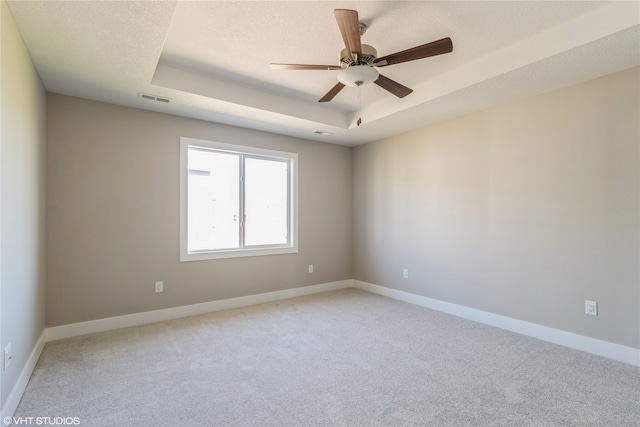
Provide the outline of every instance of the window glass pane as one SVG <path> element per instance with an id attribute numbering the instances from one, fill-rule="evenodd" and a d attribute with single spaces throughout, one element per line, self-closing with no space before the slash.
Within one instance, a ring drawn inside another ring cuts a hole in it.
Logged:
<path id="1" fill-rule="evenodd" d="M 190 261 L 298 253 L 297 208 L 297 154 L 253 147 L 180 137 L 180 261 Z"/>
<path id="2" fill-rule="evenodd" d="M 249 246 L 287 244 L 288 228 L 288 162 L 284 161 L 250 158 L 245 158 L 245 245 Z"/>
<path id="3" fill-rule="evenodd" d="M 188 251 L 214 250 L 240 248 L 240 210 L 239 155 L 193 149 L 188 149 Z"/>

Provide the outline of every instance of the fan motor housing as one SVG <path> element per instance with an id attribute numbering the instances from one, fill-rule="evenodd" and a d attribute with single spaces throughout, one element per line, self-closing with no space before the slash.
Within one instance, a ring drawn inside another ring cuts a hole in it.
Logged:
<path id="1" fill-rule="evenodd" d="M 376 49 L 371 46 L 362 43 L 361 48 L 362 52 L 357 62 L 354 57 L 349 54 L 346 48 L 340 52 L 340 65 L 343 69 L 355 65 L 366 65 L 371 66 L 377 57 L 377 53 Z"/>

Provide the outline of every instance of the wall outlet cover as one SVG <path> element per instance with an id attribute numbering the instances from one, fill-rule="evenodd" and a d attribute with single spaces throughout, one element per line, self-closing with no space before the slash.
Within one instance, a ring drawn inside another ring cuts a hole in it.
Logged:
<path id="1" fill-rule="evenodd" d="M 597 302 L 595 301 L 585 300 L 585 314 L 597 316 Z"/>

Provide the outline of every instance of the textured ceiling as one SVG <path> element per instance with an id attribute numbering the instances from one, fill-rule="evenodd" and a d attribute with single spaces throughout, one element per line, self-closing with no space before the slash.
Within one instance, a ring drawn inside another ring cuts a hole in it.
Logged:
<path id="1" fill-rule="evenodd" d="M 517 2 L 335 1 L 108 1 L 104 2 L 8 1 L 9 6 L 45 86 L 48 91 L 344 145 L 356 145 L 640 65 L 640 2 L 521 1 Z M 343 89 L 331 102 L 319 104 L 317 100 L 336 84 L 337 71 L 272 71 L 269 62 L 336 64 L 343 42 L 332 11 L 336 8 L 356 9 L 368 29 L 361 41 L 377 48 L 379 57 L 445 37 L 453 38 L 453 53 L 380 68 L 382 74 L 414 89 L 413 93 L 401 100 L 375 85 Z M 170 105 L 138 98 L 140 92 L 171 98 Z M 331 136 L 316 136 L 313 131 L 330 132 Z M 355 126 L 360 116 L 363 125 Z"/>

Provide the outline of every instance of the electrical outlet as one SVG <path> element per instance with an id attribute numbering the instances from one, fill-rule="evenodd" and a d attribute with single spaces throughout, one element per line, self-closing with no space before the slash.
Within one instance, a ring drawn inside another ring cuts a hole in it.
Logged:
<path id="1" fill-rule="evenodd" d="M 311 273 L 315 272 L 314 271 L 314 267 L 313 264 L 309 264 L 308 268 L 308 272 Z"/>
<path id="2" fill-rule="evenodd" d="M 155 282 L 155 292 L 157 293 L 159 293 L 163 292 L 163 283 L 162 281 L 159 281 Z"/>
<path id="3" fill-rule="evenodd" d="M 11 343 L 8 343 L 4 350 L 4 362 L 3 367 L 5 371 L 9 366 L 12 360 L 12 352 Z"/>
<path id="4" fill-rule="evenodd" d="M 597 316 L 597 302 L 595 301 L 585 300 L 585 314 Z"/>
<path id="5" fill-rule="evenodd" d="M 408 277 L 409 279 L 409 270 L 407 269 L 403 269 L 403 278 L 407 279 Z"/>

